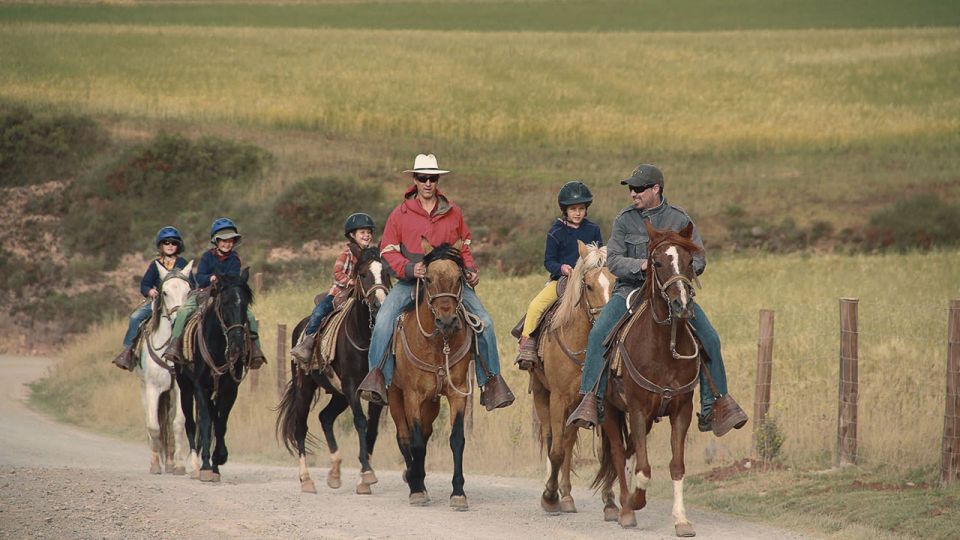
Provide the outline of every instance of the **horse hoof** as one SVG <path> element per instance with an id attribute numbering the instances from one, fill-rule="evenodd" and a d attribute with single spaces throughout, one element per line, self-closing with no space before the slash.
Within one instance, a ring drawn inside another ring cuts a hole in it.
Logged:
<path id="1" fill-rule="evenodd" d="M 697 535 L 692 524 L 688 523 L 681 523 L 675 525 L 676 537 L 693 537 Z"/>
<path id="2" fill-rule="evenodd" d="M 427 506 L 430 501 L 429 497 L 426 492 L 418 492 L 416 493 L 411 493 L 409 497 L 409 502 L 411 506 Z"/>
<path id="3" fill-rule="evenodd" d="M 149 472 L 151 474 L 159 475 L 162 471 L 160 465 L 158 464 L 151 464 Z"/>
<path id="4" fill-rule="evenodd" d="M 551 500 L 545 493 L 541 497 L 541 508 L 546 512 L 550 514 L 557 514 L 561 512 L 561 506 L 559 502 L 555 497 Z"/>
<path id="5" fill-rule="evenodd" d="M 326 481 L 329 488 L 334 489 L 339 489 L 342 485 L 341 481 L 340 476 L 328 475 Z"/>
<path id="6" fill-rule="evenodd" d="M 465 495 L 458 496 L 454 495 L 450 499 L 450 505 L 453 510 L 458 511 L 468 511 L 468 504 L 467 499 Z"/>
<path id="7" fill-rule="evenodd" d="M 211 482 L 218 483 L 221 481 L 221 477 L 219 473 L 213 473 L 213 476 Z"/>
<path id="8" fill-rule="evenodd" d="M 219 476 L 211 470 L 201 470 L 199 474 L 199 478 L 201 482 L 214 482 L 219 480 Z"/>
<path id="9" fill-rule="evenodd" d="M 200 477 L 200 471 L 197 469 L 193 469 L 190 473 L 190 479 L 199 479 Z"/>
<path id="10" fill-rule="evenodd" d="M 177 476 L 181 476 L 186 475 L 186 470 L 185 466 L 178 466 L 173 468 L 172 473 L 173 475 Z"/>
<path id="11" fill-rule="evenodd" d="M 560 511 L 564 513 L 576 513 L 577 511 L 574 501 L 572 497 L 568 495 L 563 497 L 560 502 Z"/>
<path id="12" fill-rule="evenodd" d="M 615 506 L 608 506 L 604 508 L 604 522 L 611 522 L 618 521 L 619 515 L 619 509 Z"/>
<path id="13" fill-rule="evenodd" d="M 371 491 L 370 485 L 362 481 L 357 484 L 356 489 L 356 494 L 361 495 L 368 495 L 372 494 L 372 489 Z"/>
<path id="14" fill-rule="evenodd" d="M 364 484 L 371 485 L 378 483 L 378 479 L 375 474 L 374 470 L 368 470 L 370 471 L 365 471 L 361 473 L 361 480 Z"/>
<path id="15" fill-rule="evenodd" d="M 621 512 L 618 521 L 622 528 L 635 528 L 637 524 L 635 513 L 632 511 L 625 512 Z"/>
<path id="16" fill-rule="evenodd" d="M 307 493 L 316 494 L 317 492 L 315 485 L 312 479 L 301 480 L 301 493 Z"/>

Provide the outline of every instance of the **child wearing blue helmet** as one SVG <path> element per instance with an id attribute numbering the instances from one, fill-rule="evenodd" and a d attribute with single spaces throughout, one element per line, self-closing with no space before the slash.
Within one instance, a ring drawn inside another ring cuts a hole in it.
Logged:
<path id="1" fill-rule="evenodd" d="M 213 247 L 203 254 L 197 267 L 195 278 L 196 286 L 201 290 L 209 288 L 217 279 L 215 274 L 228 275 L 239 275 L 241 271 L 241 259 L 234 249 L 242 238 L 235 223 L 230 218 L 217 218 L 212 224 L 210 234 Z M 197 294 L 191 294 L 178 311 L 172 332 L 171 343 L 162 356 L 167 361 L 179 363 L 183 361 L 182 338 L 186 323 L 198 307 Z M 253 340 L 250 362 L 250 369 L 258 369 L 266 360 L 261 348 L 258 333 L 258 322 L 249 308 L 247 314 L 250 333 Z"/>
<path id="2" fill-rule="evenodd" d="M 155 260 L 150 262 L 140 282 L 140 291 L 145 299 L 134 311 L 129 318 L 128 328 L 123 340 L 124 349 L 113 361 L 114 365 L 132 372 L 136 364 L 133 357 L 133 345 L 141 324 L 151 316 L 153 300 L 159 295 L 160 285 L 160 276 L 155 264 L 158 263 L 168 270 L 176 268 L 182 269 L 187 265 L 187 261 L 179 256 L 183 249 L 183 241 L 180 233 L 175 227 L 167 226 L 160 229 L 157 234 L 155 244 L 158 250 Z"/>

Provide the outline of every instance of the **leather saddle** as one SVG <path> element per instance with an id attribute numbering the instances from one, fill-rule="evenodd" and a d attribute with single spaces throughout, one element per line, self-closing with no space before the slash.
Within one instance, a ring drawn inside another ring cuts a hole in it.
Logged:
<path id="1" fill-rule="evenodd" d="M 559 300 L 562 298 L 566 290 L 568 280 L 567 276 L 563 276 L 556 282 L 557 294 L 558 300 L 546 310 L 541 315 L 538 319 L 535 328 L 531 333 L 531 337 L 538 337 L 542 329 L 545 325 L 545 321 L 549 321 L 560 304 Z M 525 321 L 526 314 L 524 314 L 519 321 L 511 331 L 511 333 L 516 339 L 520 339 Z"/>

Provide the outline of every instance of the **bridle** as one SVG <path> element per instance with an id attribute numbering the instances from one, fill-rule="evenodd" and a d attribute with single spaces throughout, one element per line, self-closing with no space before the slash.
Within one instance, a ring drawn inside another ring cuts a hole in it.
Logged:
<path id="1" fill-rule="evenodd" d="M 375 325 L 375 317 L 372 301 L 377 291 L 382 291 L 386 294 L 389 293 L 389 287 L 384 283 L 374 283 L 369 289 L 365 288 L 360 277 L 359 270 L 356 274 L 354 298 L 362 302 L 367 306 L 368 314 L 368 325 L 372 332 Z M 357 340 L 353 339 L 350 335 L 349 326 L 344 325 L 343 330 L 345 336 L 347 340 L 353 348 L 361 352 L 369 350 L 369 345 L 366 347 L 362 347 L 357 344 Z"/>
<path id="2" fill-rule="evenodd" d="M 679 317 L 674 317 L 670 305 L 670 301 L 667 291 L 670 286 L 678 282 L 682 283 L 692 300 L 695 293 L 693 284 L 694 280 L 699 284 L 699 280 L 695 278 L 692 280 L 682 273 L 673 275 L 665 281 L 661 281 L 660 277 L 656 269 L 659 264 L 651 262 L 652 285 L 650 289 L 650 312 L 652 320 L 659 325 L 671 325 L 671 335 L 670 348 L 673 358 L 679 360 L 690 360 L 699 356 L 699 345 L 693 334 L 689 323 L 684 319 L 684 326 L 694 346 L 694 352 L 690 355 L 682 355 L 676 351 L 676 336 Z M 656 292 L 658 292 L 661 298 L 667 306 L 667 316 L 660 320 L 656 313 Z M 652 255 L 666 241 L 662 241 L 650 247 L 648 253 Z M 648 260 L 653 261 L 652 257 L 648 256 Z"/>
<path id="3" fill-rule="evenodd" d="M 172 279 L 179 279 L 189 283 L 189 278 L 176 268 L 168 273 L 161 279 L 159 290 L 158 301 L 160 305 L 160 316 L 169 321 L 172 325 L 177 312 L 181 306 L 179 305 L 175 306 L 171 309 L 167 310 L 162 296 L 164 284 Z M 175 367 L 172 363 L 168 363 L 161 358 L 156 352 L 158 350 L 164 350 L 170 343 L 172 339 L 172 333 L 161 345 L 154 347 L 150 338 L 150 330 L 148 327 L 145 339 L 145 344 L 149 355 L 156 364 L 169 372 L 171 376 L 175 376 Z"/>

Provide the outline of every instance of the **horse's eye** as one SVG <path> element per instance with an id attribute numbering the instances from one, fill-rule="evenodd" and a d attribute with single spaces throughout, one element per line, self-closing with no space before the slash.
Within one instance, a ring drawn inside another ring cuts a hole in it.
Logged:
<path id="1" fill-rule="evenodd" d="M 587 284 L 586 286 L 588 291 L 592 291 L 593 290 L 593 286 L 591 284 Z"/>
<path id="2" fill-rule="evenodd" d="M 653 261 L 653 266 L 657 268 L 658 268 L 662 267 L 662 263 L 660 261 L 656 260 Z"/>

